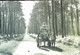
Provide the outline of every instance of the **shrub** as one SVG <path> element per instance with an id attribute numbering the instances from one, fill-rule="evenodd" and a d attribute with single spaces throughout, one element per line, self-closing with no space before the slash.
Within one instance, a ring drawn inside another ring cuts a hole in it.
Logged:
<path id="1" fill-rule="evenodd" d="M 79 47 L 80 45 L 80 40 L 77 36 L 74 40 L 73 46 L 74 45 L 75 47 Z"/>
<path id="2" fill-rule="evenodd" d="M 72 51 L 71 55 L 80 55 L 80 50 L 77 50 L 73 52 Z"/>
<path id="3" fill-rule="evenodd" d="M 72 39 L 69 37 L 64 37 L 63 39 L 62 37 L 62 42 L 63 44 L 72 45 L 73 43 L 73 39 Z"/>
<path id="4" fill-rule="evenodd" d="M 1 44 L 0 48 L 0 52 L 8 53 L 12 53 L 15 49 L 17 46 L 19 42 L 17 41 L 11 40 L 13 41 L 10 41 L 6 43 Z"/>
<path id="5" fill-rule="evenodd" d="M 22 41 L 24 37 L 25 36 L 20 35 L 19 36 L 15 38 L 15 40 L 20 41 Z"/>
<path id="6" fill-rule="evenodd" d="M 62 38 L 58 38 L 57 37 L 56 42 L 61 43 L 62 42 Z"/>

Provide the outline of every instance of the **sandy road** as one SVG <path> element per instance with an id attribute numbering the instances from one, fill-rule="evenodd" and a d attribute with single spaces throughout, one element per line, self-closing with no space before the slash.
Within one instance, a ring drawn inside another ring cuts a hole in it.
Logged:
<path id="1" fill-rule="evenodd" d="M 25 35 L 24 39 L 23 40 L 18 46 L 14 53 L 12 54 L 15 55 L 64 55 L 59 52 L 50 50 L 51 49 L 47 49 L 47 51 L 40 49 L 37 47 L 37 42 L 36 44 L 35 39 L 31 38 L 29 35 Z"/>

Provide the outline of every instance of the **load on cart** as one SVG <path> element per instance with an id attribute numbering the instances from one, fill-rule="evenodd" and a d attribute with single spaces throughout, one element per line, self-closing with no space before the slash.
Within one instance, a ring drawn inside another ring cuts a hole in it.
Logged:
<path id="1" fill-rule="evenodd" d="M 42 42 L 44 42 L 44 47 L 46 42 L 47 42 L 48 46 L 51 46 L 50 35 L 46 26 L 45 22 L 44 22 L 40 29 L 40 31 L 37 37 L 37 46 L 40 47 L 42 46 Z"/>

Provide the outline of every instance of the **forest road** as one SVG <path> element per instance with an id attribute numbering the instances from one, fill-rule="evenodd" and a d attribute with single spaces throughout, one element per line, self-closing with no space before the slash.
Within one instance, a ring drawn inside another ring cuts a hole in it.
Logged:
<path id="1" fill-rule="evenodd" d="M 24 39 L 23 40 L 18 46 L 13 54 L 14 55 L 64 55 L 60 52 L 51 50 L 47 48 L 41 49 L 37 47 L 37 44 L 34 38 L 30 37 L 30 35 L 25 35 Z"/>

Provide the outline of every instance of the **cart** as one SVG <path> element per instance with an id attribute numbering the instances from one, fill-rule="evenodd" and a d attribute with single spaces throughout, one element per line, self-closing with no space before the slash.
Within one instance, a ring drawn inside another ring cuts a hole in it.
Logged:
<path id="1" fill-rule="evenodd" d="M 46 45 L 51 46 L 50 35 L 49 37 L 48 31 L 43 31 L 39 33 L 36 39 L 37 41 L 37 47 L 41 47 L 42 45 L 42 41 L 44 44 L 45 47 L 45 42 L 49 43 Z"/>

